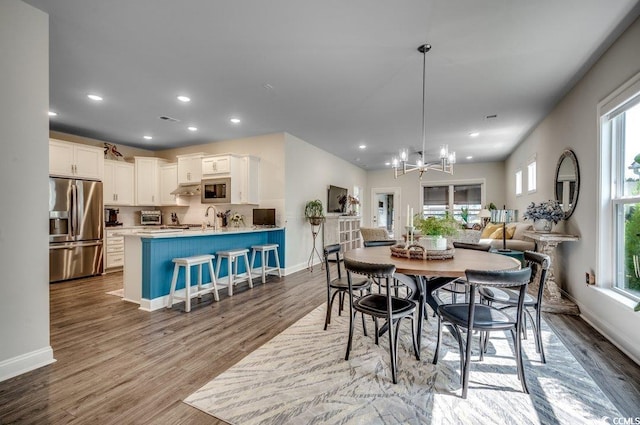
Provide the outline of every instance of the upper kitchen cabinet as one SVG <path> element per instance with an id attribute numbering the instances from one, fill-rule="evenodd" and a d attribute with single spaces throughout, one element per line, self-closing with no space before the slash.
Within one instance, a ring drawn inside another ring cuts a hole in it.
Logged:
<path id="1" fill-rule="evenodd" d="M 160 205 L 160 167 L 169 161 L 158 158 L 150 157 L 134 157 L 135 163 L 135 204 L 139 206 L 156 206 Z"/>
<path id="2" fill-rule="evenodd" d="M 67 177 L 98 180 L 102 180 L 104 172 L 104 153 L 103 148 L 51 139 L 49 140 L 49 174 L 53 176 Z"/>
<path id="3" fill-rule="evenodd" d="M 238 158 L 232 155 L 217 155 L 211 156 L 203 157 L 201 163 L 201 170 L 203 178 L 213 176 L 218 176 L 222 174 L 227 174 L 231 173 L 232 167 L 232 163 Z"/>
<path id="4" fill-rule="evenodd" d="M 189 205 L 189 201 L 183 196 L 175 195 L 171 193 L 175 190 L 178 185 L 179 164 L 174 163 L 162 165 L 160 168 L 160 205 L 166 206 L 170 206 L 174 205 L 179 206 Z"/>
<path id="5" fill-rule="evenodd" d="M 260 159 L 252 156 L 242 156 L 231 154 L 208 156 L 202 159 L 203 180 L 222 178 L 231 178 L 230 201 L 231 204 L 259 204 L 259 169 Z"/>
<path id="6" fill-rule="evenodd" d="M 259 204 L 259 171 L 260 159 L 253 156 L 246 156 L 241 158 L 241 175 L 240 182 L 241 184 L 239 198 L 240 196 L 240 203 L 247 204 Z"/>
<path id="7" fill-rule="evenodd" d="M 177 170 L 178 184 L 199 184 L 202 178 L 202 160 L 203 156 L 202 152 L 197 154 L 183 155 L 177 155 Z"/>
<path id="8" fill-rule="evenodd" d="M 103 191 L 104 205 L 129 206 L 134 205 L 135 200 L 134 193 L 135 184 L 134 171 L 134 164 L 121 161 L 104 160 L 104 168 Z"/>

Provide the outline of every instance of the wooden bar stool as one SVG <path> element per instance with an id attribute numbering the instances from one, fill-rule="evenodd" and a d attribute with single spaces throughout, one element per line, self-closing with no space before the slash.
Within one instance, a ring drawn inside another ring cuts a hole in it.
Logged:
<path id="1" fill-rule="evenodd" d="M 219 297 L 216 279 L 213 268 L 213 255 L 201 255 L 195 257 L 173 258 L 174 268 L 167 308 L 172 308 L 174 298 L 185 302 L 185 312 L 190 312 L 191 306 L 191 297 L 200 297 L 205 294 L 213 292 L 214 299 L 219 302 Z M 180 267 L 185 267 L 185 297 L 179 297 L 175 295 L 175 291 L 177 283 Z M 197 290 L 192 293 L 191 282 L 191 267 L 198 265 L 198 275 Z M 211 282 L 204 284 L 202 282 L 202 265 L 208 264 Z"/>
<path id="2" fill-rule="evenodd" d="M 256 245 L 251 247 L 252 251 L 251 264 L 252 270 L 254 270 L 255 264 L 256 253 L 260 251 L 261 259 L 261 267 L 262 283 L 264 284 L 266 281 L 266 274 L 275 271 L 277 271 L 279 277 L 281 277 L 280 263 L 279 258 L 278 250 L 279 246 L 278 244 L 265 244 L 263 245 Z M 276 265 L 275 267 L 269 267 L 268 264 L 269 252 L 273 252 Z"/>
<path id="3" fill-rule="evenodd" d="M 220 279 L 220 272 L 221 262 L 223 258 L 227 258 L 228 295 L 233 296 L 233 286 L 239 283 L 246 281 L 249 283 L 249 287 L 253 289 L 253 285 L 251 271 L 248 255 L 249 249 L 235 249 L 231 250 L 219 251 L 216 253 L 217 257 L 216 268 L 216 275 L 217 279 Z M 246 275 L 238 275 L 238 262 L 241 256 L 244 261 L 246 270 Z"/>

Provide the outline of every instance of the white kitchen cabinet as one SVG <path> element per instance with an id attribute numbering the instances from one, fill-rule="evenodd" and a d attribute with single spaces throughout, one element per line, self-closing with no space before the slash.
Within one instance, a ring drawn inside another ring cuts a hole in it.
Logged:
<path id="1" fill-rule="evenodd" d="M 251 156 L 246 156 L 241 158 L 241 166 L 239 179 L 240 187 L 240 192 L 239 196 L 241 204 L 259 204 L 259 168 L 260 162 L 259 158 Z M 234 184 L 232 180 L 232 186 Z"/>
<path id="2" fill-rule="evenodd" d="M 177 184 L 200 184 L 202 177 L 202 160 L 203 156 L 202 152 L 197 154 L 181 155 L 177 155 Z"/>
<path id="3" fill-rule="evenodd" d="M 207 178 L 205 177 L 212 176 L 217 177 L 222 174 L 230 174 L 232 167 L 232 160 L 238 157 L 230 155 L 217 155 L 211 156 L 203 157 L 201 161 L 201 165 L 202 178 Z"/>
<path id="4" fill-rule="evenodd" d="M 50 139 L 49 144 L 49 174 L 53 176 L 57 176 L 99 180 L 103 180 L 104 170 L 104 153 L 102 148 L 98 147 Z"/>
<path id="5" fill-rule="evenodd" d="M 178 186 L 178 175 L 179 165 L 175 163 L 162 165 L 160 168 L 160 205 L 167 206 L 175 205 L 180 206 L 189 205 L 188 201 L 185 197 L 171 194 Z"/>
<path id="6" fill-rule="evenodd" d="M 135 204 L 139 206 L 156 206 L 160 205 L 160 167 L 168 162 L 160 158 L 146 157 L 134 157 L 135 163 Z"/>
<path id="7" fill-rule="evenodd" d="M 104 205 L 129 206 L 134 205 L 134 184 L 135 180 L 134 175 L 134 164 L 121 161 L 105 160 L 104 165 L 103 193 Z"/>
<path id="8" fill-rule="evenodd" d="M 136 233 L 136 229 L 108 228 L 105 231 L 105 243 L 104 247 L 105 259 L 105 273 L 113 272 L 122 269 L 124 262 L 124 235 Z"/>
<path id="9" fill-rule="evenodd" d="M 203 180 L 231 177 L 230 204 L 259 204 L 259 168 L 260 158 L 252 156 L 243 156 L 229 154 L 225 155 L 218 155 L 206 157 L 202 159 Z"/>

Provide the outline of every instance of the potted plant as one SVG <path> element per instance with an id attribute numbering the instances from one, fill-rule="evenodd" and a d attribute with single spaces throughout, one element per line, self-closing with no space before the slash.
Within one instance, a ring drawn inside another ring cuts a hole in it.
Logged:
<path id="1" fill-rule="evenodd" d="M 534 221 L 533 227 L 536 232 L 551 232 L 553 224 L 556 224 L 564 218 L 565 214 L 558 202 L 554 200 L 550 200 L 548 201 L 537 204 L 533 202 L 528 206 L 524 216 L 525 219 L 530 219 Z"/>
<path id="2" fill-rule="evenodd" d="M 324 219 L 324 208 L 322 202 L 317 199 L 306 203 L 304 212 L 305 214 L 305 218 L 313 225 L 320 225 Z"/>
<path id="3" fill-rule="evenodd" d="M 452 217 L 446 215 L 443 217 L 438 217 L 432 216 L 424 218 L 417 217 L 414 221 L 415 227 L 420 231 L 421 235 L 420 242 L 427 250 L 447 250 L 447 243 L 446 236 L 456 236 L 460 229 L 460 224 Z"/>
<path id="4" fill-rule="evenodd" d="M 470 227 L 469 218 L 469 208 L 467 207 L 463 207 L 462 206 L 460 215 L 463 222 L 464 226 L 468 228 Z"/>

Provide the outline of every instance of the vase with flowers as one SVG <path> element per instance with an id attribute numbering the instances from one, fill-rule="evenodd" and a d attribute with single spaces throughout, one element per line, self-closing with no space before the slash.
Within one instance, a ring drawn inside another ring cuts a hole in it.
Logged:
<path id="1" fill-rule="evenodd" d="M 349 208 L 348 215 L 354 215 L 352 216 L 358 215 L 360 202 L 358 198 L 354 196 L 350 195 L 348 195 L 348 199 L 347 201 L 349 205 Z"/>
<path id="2" fill-rule="evenodd" d="M 564 219 L 565 214 L 558 202 L 554 200 L 551 200 L 537 204 L 533 202 L 528 206 L 524 216 L 525 219 L 533 220 L 533 227 L 536 232 L 545 233 L 551 232 L 553 225 Z"/>
<path id="3" fill-rule="evenodd" d="M 230 216 L 230 220 L 233 226 L 233 227 L 239 228 L 241 223 L 244 227 L 244 216 L 237 212 L 235 212 Z"/>

